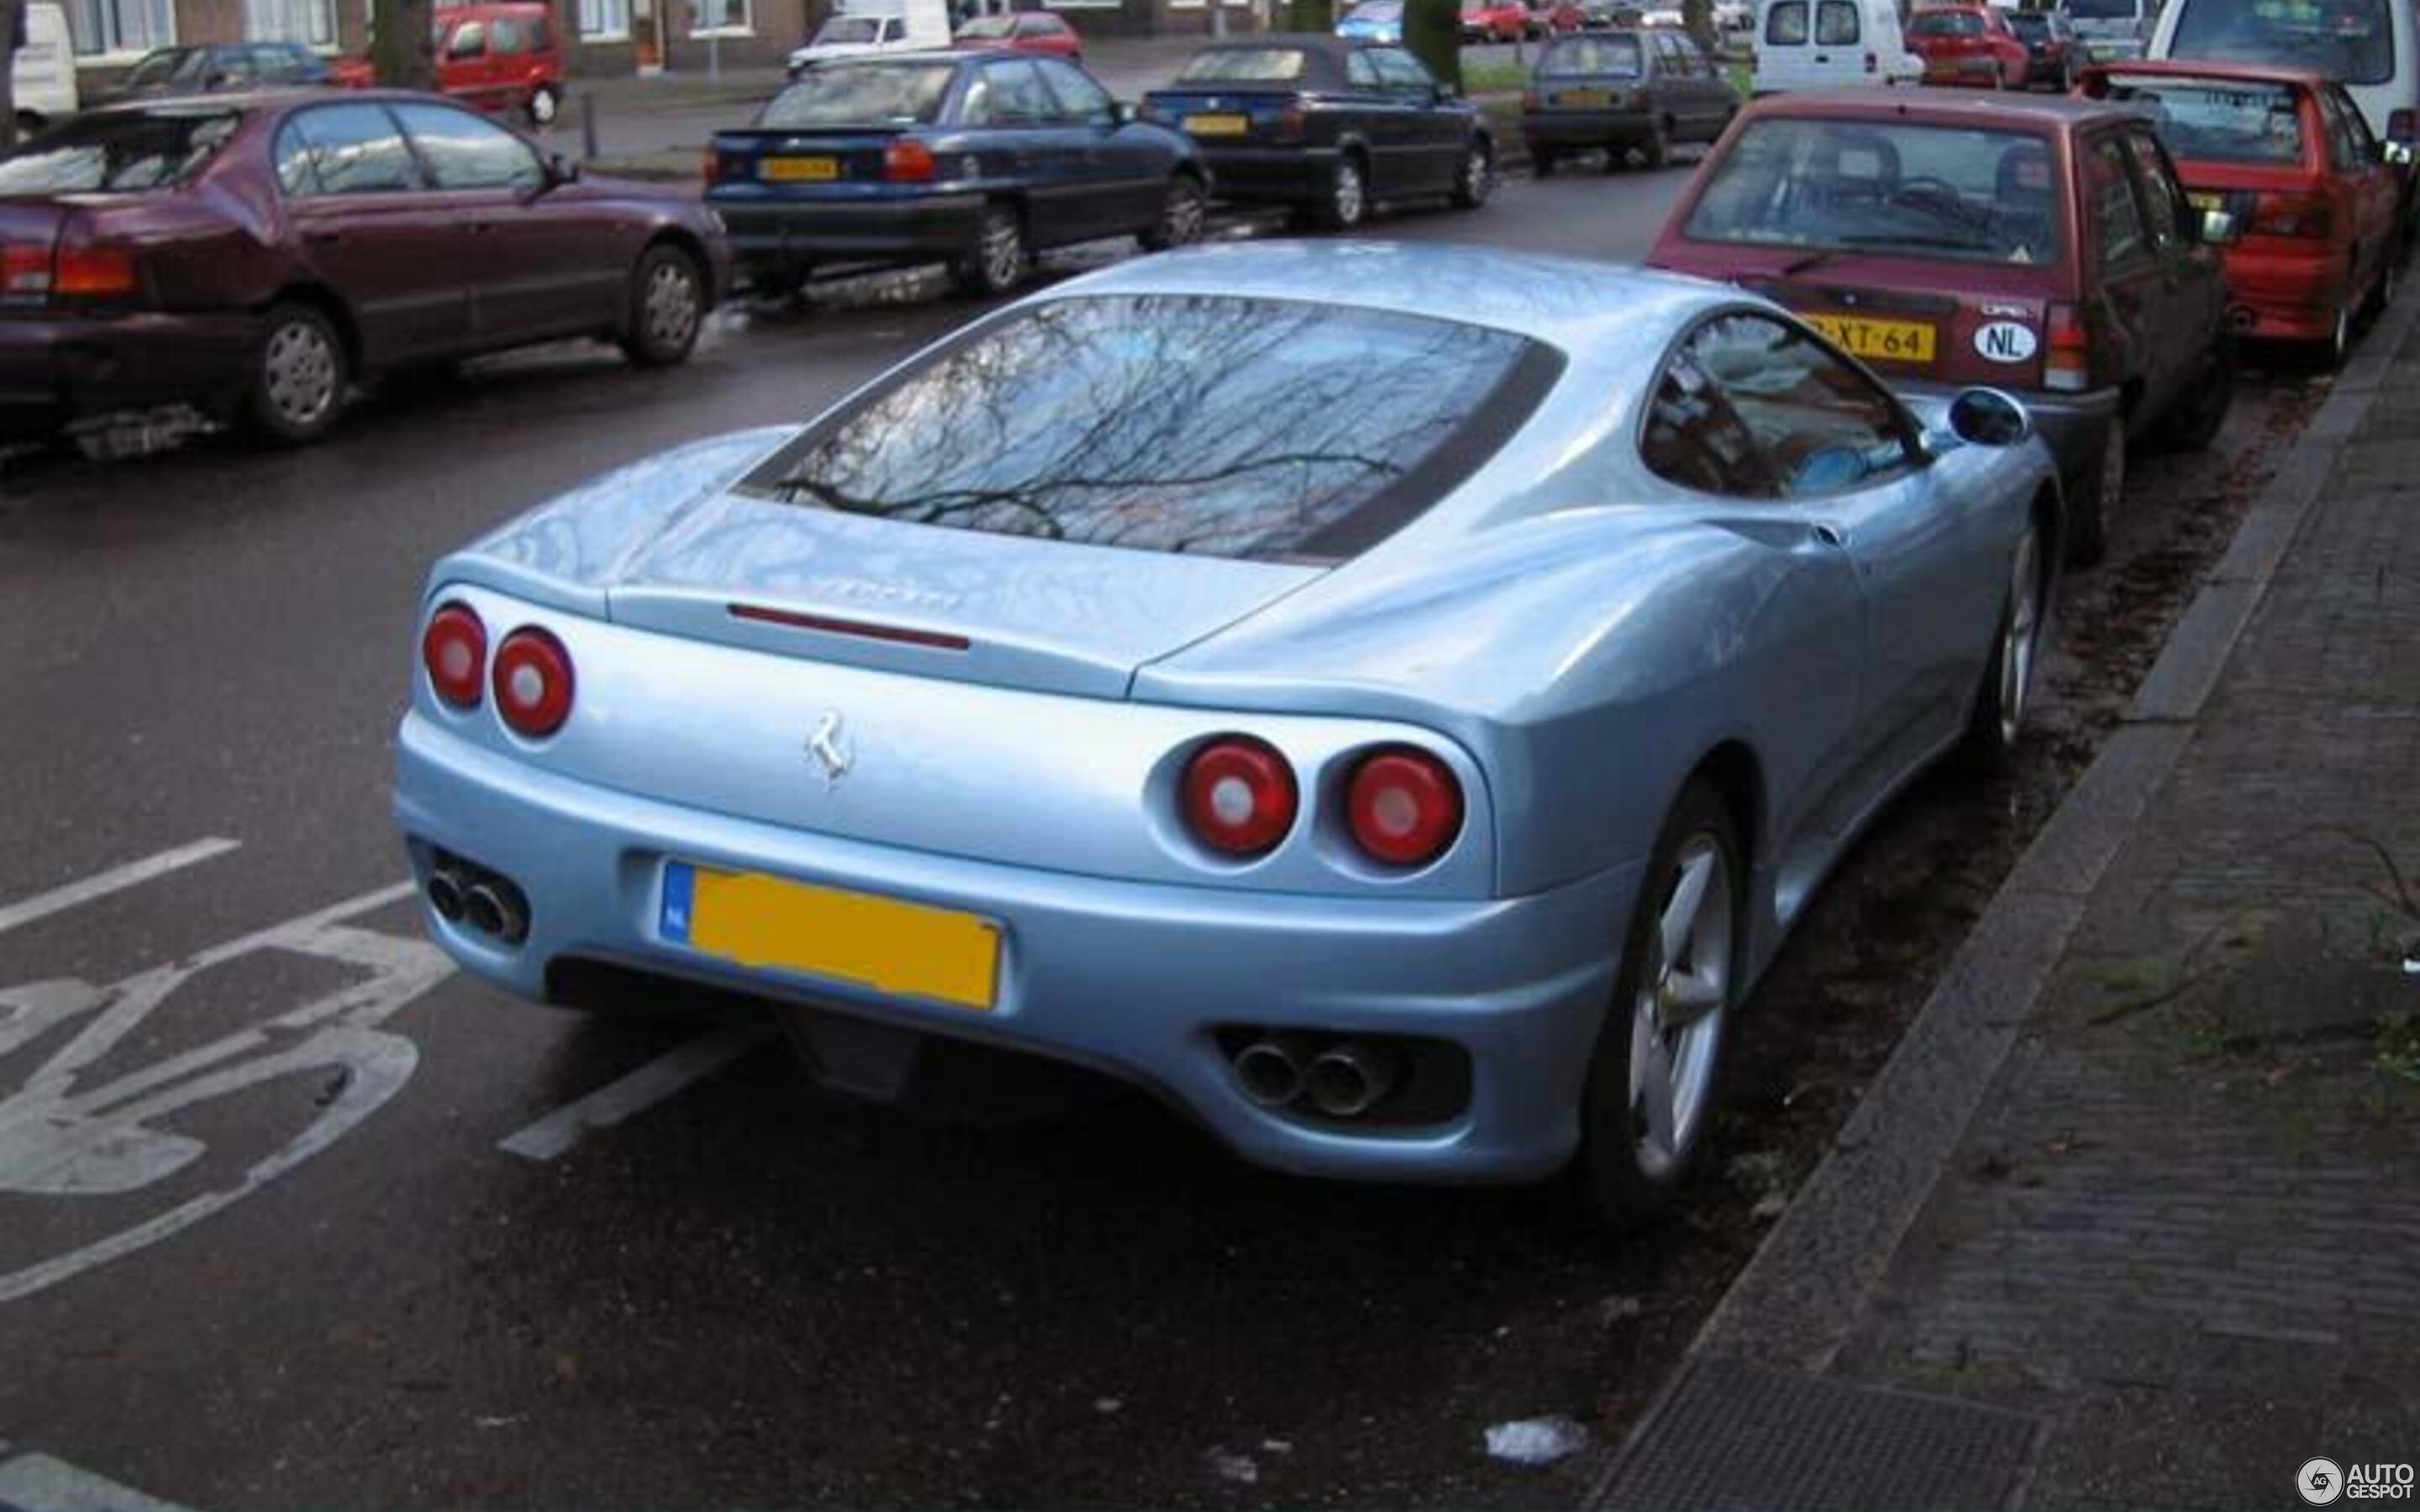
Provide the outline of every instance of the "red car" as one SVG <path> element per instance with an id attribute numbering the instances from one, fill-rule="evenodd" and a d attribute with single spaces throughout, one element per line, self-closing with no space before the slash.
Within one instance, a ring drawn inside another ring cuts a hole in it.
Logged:
<path id="1" fill-rule="evenodd" d="M 1978 4 L 1927 7 L 1915 11 L 1906 29 L 1907 45 L 1923 62 L 1926 84 L 1978 85 L 1995 89 L 2022 89 L 2027 85 L 2031 72 L 2031 52 L 1996 7 Z"/>
<path id="2" fill-rule="evenodd" d="M 540 0 L 504 0 L 501 2 L 440 7 L 435 12 L 431 64 L 436 90 L 476 108 L 498 114 L 520 111 L 535 125 L 547 126 L 558 117 L 564 95 L 564 65 L 550 8 Z M 332 66 L 335 84 L 368 88 L 374 82 L 374 67 L 367 58 L 337 59 Z"/>
<path id="3" fill-rule="evenodd" d="M 1653 265 L 1741 284 L 1778 299 L 1905 393 L 1941 396 L 1978 383 L 2021 393 L 2066 477 L 2067 543 L 2079 564 L 2096 559 L 2124 488 L 2128 439 L 2156 430 L 2186 449 L 2208 445 L 2226 419 L 2233 382 L 2221 264 L 2148 119 L 2137 109 L 2066 97 L 1962 97 L 1944 91 L 1777 94 L 1751 103 L 1707 160 L 1666 223 L 1650 260 Z"/>
<path id="4" fill-rule="evenodd" d="M 634 362 L 654 366 L 686 360 L 706 315 L 729 285 L 730 249 L 714 214 L 679 191 L 582 177 L 574 166 L 485 116 L 420 93 L 322 89 L 147 102 L 90 112 L 0 157 L 0 431 L 39 435 L 83 416 L 186 403 L 288 444 L 317 440 L 338 421 L 355 379 L 540 341 L 587 336 L 617 341 Z"/>
<path id="5" fill-rule="evenodd" d="M 969 21 L 955 33 L 954 45 L 964 50 L 1002 50 L 1050 54 L 1081 63 L 1082 39 L 1066 20 L 1049 12 L 1026 12 L 1007 15 L 984 16 Z"/>
<path id="6" fill-rule="evenodd" d="M 2315 71 L 2265 66 L 2157 60 L 2087 69 L 2080 85 L 2087 96 L 2126 101 L 2149 112 L 2196 210 L 2226 214 L 2222 252 L 2234 330 L 2250 338 L 2317 344 L 2332 362 L 2343 361 L 2357 318 L 2384 307 L 2394 288 L 2399 201 L 2397 177 L 2344 86 Z"/>
<path id="7" fill-rule="evenodd" d="M 1529 8 L 1519 0 L 1465 0 L 1460 16 L 1460 35 L 1465 42 L 1513 42 L 1534 34 L 1538 23 Z"/>

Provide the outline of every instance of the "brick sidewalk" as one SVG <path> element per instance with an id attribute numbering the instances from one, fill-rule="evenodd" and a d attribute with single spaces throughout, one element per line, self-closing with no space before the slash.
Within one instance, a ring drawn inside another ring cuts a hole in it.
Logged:
<path id="1" fill-rule="evenodd" d="M 2406 310 L 2377 335 L 2402 342 L 2340 445 L 2315 427 L 2304 461 L 2326 475 L 2210 695 L 2177 721 L 2149 685 L 2135 727 L 2145 742 L 2182 740 L 2180 754 L 2088 893 L 2030 1011 L 1985 1090 L 1952 1149 L 1902 1236 L 1877 1214 L 1868 1249 L 1889 1258 L 1838 1319 L 1792 1339 L 1792 1279 L 1743 1277 L 1760 1295 L 1731 1306 L 1601 1490 L 1604 1504 L 2205 1507 L 2298 1506 L 2293 1476 L 2304 1460 L 2420 1462 L 2420 981 L 2401 964 L 2420 942 L 2420 900 L 2400 900 L 2387 856 L 2420 894 L 2420 337 Z M 1822 1293 L 1821 1269 L 1855 1270 L 1854 1219 L 1784 1268 Z M 1926 1455 L 1965 1460 L 1918 1496 L 1900 1494 Z M 2224 615 L 2230 584 L 2205 593 Z"/>

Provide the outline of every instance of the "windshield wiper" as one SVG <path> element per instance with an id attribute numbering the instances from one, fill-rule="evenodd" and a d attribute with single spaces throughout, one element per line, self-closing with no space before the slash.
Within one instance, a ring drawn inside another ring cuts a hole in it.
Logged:
<path id="1" fill-rule="evenodd" d="M 1796 258 L 1778 269 L 1778 277 L 1791 278 L 1834 262 L 1845 255 L 1848 249 L 1836 247 L 1818 250 Z"/>

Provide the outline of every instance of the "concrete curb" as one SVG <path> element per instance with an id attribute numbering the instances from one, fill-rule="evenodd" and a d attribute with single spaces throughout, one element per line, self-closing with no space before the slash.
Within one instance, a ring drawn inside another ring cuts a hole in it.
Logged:
<path id="1" fill-rule="evenodd" d="M 1598 1505 L 1697 1358 L 1720 1356 L 1821 1376 L 1832 1364 L 1923 1207 L 2058 964 L 2091 894 L 2192 739 L 2195 724 L 2287 555 L 2306 526 L 2338 450 L 2361 427 L 2406 338 L 2420 322 L 2420 301 L 2408 300 L 2381 318 L 2239 528 L 2230 548 L 2180 618 L 2119 727 L 2018 861 L 1834 1144 L 1692 1341 L 1687 1357 L 1592 1485 L 1587 1505 Z"/>

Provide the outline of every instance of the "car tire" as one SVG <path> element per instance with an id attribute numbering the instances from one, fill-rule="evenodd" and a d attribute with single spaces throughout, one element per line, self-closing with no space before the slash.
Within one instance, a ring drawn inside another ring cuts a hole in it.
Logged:
<path id="1" fill-rule="evenodd" d="M 344 341 L 334 323 L 320 310 L 306 303 L 289 302 L 274 306 L 262 322 L 262 335 L 241 407 L 243 420 L 259 438 L 280 446 L 301 446 L 316 441 L 332 429 L 341 416 L 349 395 L 349 365 Z"/>
<path id="2" fill-rule="evenodd" d="M 1140 243 L 1148 251 L 1163 251 L 1198 242 L 1206 231 L 1208 194 L 1201 181 L 1189 174 L 1179 174 L 1170 181 L 1156 221 L 1139 235 Z"/>
<path id="3" fill-rule="evenodd" d="M 1566 1175 L 1579 1211 L 1600 1227 L 1621 1231 L 1641 1227 L 1668 1213 L 1705 1143 L 1718 1097 L 1724 1043 L 1737 998 L 1745 927 L 1746 872 L 1736 825 L 1720 793 L 1700 778 L 1683 789 L 1650 856 L 1638 901 L 1623 938 L 1616 985 L 1598 1035 L 1582 1092 L 1580 1146 Z M 1687 962 L 1688 975 L 1675 979 L 1674 958 Z M 1678 997 L 1683 981 L 1692 989 L 1686 1000 Z"/>
<path id="4" fill-rule="evenodd" d="M 954 276 L 959 292 L 975 297 L 994 297 L 1009 293 L 1024 281 L 1031 270 L 1032 260 L 1022 218 L 1015 207 L 1004 202 L 993 202 L 985 208 L 971 244 L 955 268 Z"/>
<path id="5" fill-rule="evenodd" d="M 2066 555 L 2069 565 L 2086 568 L 2100 562 L 2106 553 L 2108 517 L 2122 504 L 2127 469 L 2127 424 L 2123 411 L 2113 416 L 2104 430 L 2099 456 L 2093 471 L 2075 491 L 2069 519 Z"/>
<path id="6" fill-rule="evenodd" d="M 1652 127 L 1650 135 L 1642 149 L 1642 156 L 1645 166 L 1652 170 L 1663 168 L 1669 163 L 1672 145 L 1670 122 L 1659 118 Z"/>
<path id="7" fill-rule="evenodd" d="M 2011 557 L 2008 593 L 1991 655 L 1974 702 L 1962 753 L 1969 766 L 1984 772 L 2003 771 L 2012 764 L 2020 742 L 2042 637 L 2049 619 L 2049 574 L 2044 571 L 2042 544 L 2038 523 L 2030 520 Z"/>
<path id="8" fill-rule="evenodd" d="M 1458 208 L 1474 209 L 1484 205 L 1494 186 L 1495 175 L 1492 149 L 1483 138 L 1474 137 L 1467 146 L 1450 194 L 1451 203 Z"/>
<path id="9" fill-rule="evenodd" d="M 2162 422 L 2160 440 L 2168 450 L 2183 452 L 2201 452 L 2215 442 L 2232 408 L 2235 366 L 2230 343 L 2222 341 L 2195 382 L 2171 406 Z"/>
<path id="10" fill-rule="evenodd" d="M 542 128 L 551 126 L 560 116 L 561 98 L 559 90 L 551 85 L 539 85 L 532 93 L 526 108 L 527 116 L 533 126 Z"/>
<path id="11" fill-rule="evenodd" d="M 1533 145 L 1528 147 L 1534 177 L 1542 178 L 1553 176 L 1557 166 L 1555 149 L 1540 145 Z"/>
<path id="12" fill-rule="evenodd" d="M 1366 165 L 1357 153 L 1349 152 L 1340 157 L 1330 181 L 1327 197 L 1312 208 L 1312 220 L 1321 228 L 1332 231 L 1352 230 L 1366 221 L 1369 206 L 1369 190 Z"/>
<path id="13" fill-rule="evenodd" d="M 690 357 L 703 326 L 707 299 L 703 272 L 694 259 L 676 247 L 659 242 L 645 250 L 633 270 L 629 289 L 630 308 L 622 345 L 628 359 L 640 365 L 653 367 L 676 365 Z"/>

